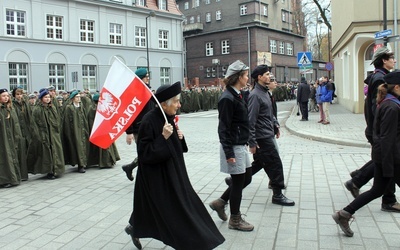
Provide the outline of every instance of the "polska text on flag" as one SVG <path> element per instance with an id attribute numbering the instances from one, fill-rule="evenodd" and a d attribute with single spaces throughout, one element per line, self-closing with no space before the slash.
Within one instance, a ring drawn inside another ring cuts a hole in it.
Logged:
<path id="1" fill-rule="evenodd" d="M 150 99 L 152 94 L 149 88 L 125 65 L 116 57 L 109 71 L 103 87 L 100 92 L 100 95 L 94 122 L 90 137 L 90 142 L 104 149 L 106 149 L 128 128 L 143 109 L 146 104 Z"/>

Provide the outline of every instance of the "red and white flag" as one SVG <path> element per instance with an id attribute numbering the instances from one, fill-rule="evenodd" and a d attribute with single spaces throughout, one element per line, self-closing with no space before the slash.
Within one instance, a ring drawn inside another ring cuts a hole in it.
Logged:
<path id="1" fill-rule="evenodd" d="M 125 65 L 116 57 L 109 71 L 104 84 L 101 90 L 95 118 L 89 141 L 103 149 L 107 149 L 132 123 L 143 109 L 146 104 L 150 99 L 152 95 L 151 90 Z"/>

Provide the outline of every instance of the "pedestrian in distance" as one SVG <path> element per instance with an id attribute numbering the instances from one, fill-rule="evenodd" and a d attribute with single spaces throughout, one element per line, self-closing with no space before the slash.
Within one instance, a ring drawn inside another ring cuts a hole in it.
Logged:
<path id="1" fill-rule="evenodd" d="M 366 123 L 365 135 L 369 143 L 373 145 L 374 140 L 373 135 L 373 125 L 377 104 L 376 100 L 378 91 L 378 86 L 385 82 L 384 78 L 390 71 L 394 69 L 396 62 L 394 58 L 394 53 L 385 47 L 381 47 L 374 53 L 371 64 L 376 68 L 372 74 L 368 75 L 364 82 L 368 83 L 368 90 L 364 105 L 364 111 Z M 355 199 L 360 194 L 360 188 L 370 181 L 374 176 L 375 164 L 373 160 L 370 160 L 359 169 L 352 172 L 350 174 L 352 178 L 345 182 L 345 187 L 350 191 Z M 400 205 L 397 201 L 395 193 L 395 184 L 393 181 L 385 191 L 382 197 L 381 210 L 388 212 L 400 212 Z"/>
<path id="2" fill-rule="evenodd" d="M 320 96 L 321 98 L 321 93 L 322 85 L 321 87 L 322 79 L 322 78 L 316 80 L 317 87 L 316 88 L 316 102 L 318 106 L 320 114 L 320 118 L 318 122 L 319 123 L 325 122 L 324 121 L 325 119 L 325 115 L 323 110 L 323 106 Z"/>
<path id="3" fill-rule="evenodd" d="M 252 231 L 255 227 L 243 219 L 240 208 L 242 197 L 242 191 L 251 181 L 252 176 L 250 159 L 246 145 L 249 138 L 249 130 L 248 109 L 241 89 L 246 86 L 248 81 L 249 67 L 242 62 L 237 60 L 228 67 L 224 80 L 226 87 L 218 103 L 218 111 L 219 115 L 218 132 L 220 144 L 220 171 L 230 175 L 231 179 L 231 184 L 220 197 L 209 204 L 211 208 L 216 211 L 221 220 L 226 221 L 227 217 L 225 210 L 226 205 L 230 200 L 230 216 L 228 228 L 243 231 Z"/>
<path id="4" fill-rule="evenodd" d="M 252 176 L 262 169 L 266 172 L 271 181 L 271 185 L 273 192 L 272 203 L 284 206 L 294 206 L 295 202 L 289 199 L 282 193 L 282 189 L 285 189 L 284 179 L 283 166 L 278 150 L 274 142 L 275 133 L 277 126 L 279 129 L 279 124 L 273 112 L 273 108 L 271 98 L 268 94 L 268 86 L 270 83 L 270 68 L 266 65 L 258 65 L 253 71 L 251 76 L 254 80 L 254 87 L 249 96 L 249 102 L 248 106 L 249 114 L 249 128 L 250 132 L 249 143 L 250 151 L 253 155 L 252 170 Z"/>
<path id="5" fill-rule="evenodd" d="M 135 246 L 141 250 L 140 238 L 154 238 L 175 249 L 182 250 L 192 249 L 197 250 L 213 249 L 224 242 L 225 238 L 221 235 L 203 203 L 196 193 L 191 184 L 186 169 L 183 153 L 188 151 L 183 132 L 177 129 L 174 120 L 177 111 L 180 107 L 180 101 L 181 85 L 179 81 L 172 85 L 168 84 L 163 85 L 156 90 L 156 97 L 161 104 L 145 115 L 140 126 L 137 139 L 138 167 L 135 184 L 134 197 L 134 208 L 129 223 L 125 230 L 131 237 Z M 166 119 L 162 116 L 165 111 Z"/>
<path id="6" fill-rule="evenodd" d="M 306 80 L 305 77 L 301 77 L 301 81 L 298 87 L 297 96 L 297 102 L 299 103 L 301 111 L 302 117 L 301 121 L 308 121 L 308 103 L 311 90 L 309 85 L 308 85 Z"/>
<path id="7" fill-rule="evenodd" d="M 145 106 L 142 111 L 129 127 L 126 130 L 126 144 L 131 145 L 133 140 L 137 143 L 137 138 L 140 125 L 144 115 L 153 109 L 155 105 L 153 99 L 150 99 L 150 100 Z M 136 156 L 135 159 L 130 163 L 122 166 L 122 170 L 126 173 L 127 178 L 131 181 L 135 180 L 134 179 L 132 172 L 137 167 L 138 163 L 138 159 Z M 140 68 L 135 71 L 135 73 L 146 85 L 150 90 L 151 88 L 149 84 L 149 75 L 146 69 L 144 68 Z"/>
<path id="8" fill-rule="evenodd" d="M 322 103 L 322 106 L 325 118 L 323 122 L 322 123 L 323 125 L 327 125 L 330 124 L 330 116 L 329 107 L 332 101 L 333 93 L 333 87 L 331 83 L 329 81 L 327 76 L 323 76 L 325 77 L 322 77 L 322 81 L 320 95 L 320 99 Z"/>
<path id="9" fill-rule="evenodd" d="M 346 236 L 352 237 L 354 234 L 350 227 L 349 222 L 353 217 L 354 213 L 371 201 L 383 195 L 383 194 L 393 181 L 400 185 L 400 95 L 400 70 L 386 74 L 383 78 L 386 83 L 382 84 L 378 87 L 377 104 L 373 128 L 372 159 L 374 163 L 374 181 L 371 189 L 361 194 L 352 202 L 341 210 L 334 213 L 332 216 L 334 220 L 340 227 Z"/>

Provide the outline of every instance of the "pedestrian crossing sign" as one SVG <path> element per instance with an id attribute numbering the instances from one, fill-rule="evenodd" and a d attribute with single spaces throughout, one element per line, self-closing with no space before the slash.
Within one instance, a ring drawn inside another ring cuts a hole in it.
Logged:
<path id="1" fill-rule="evenodd" d="M 298 66 L 301 67 L 307 67 L 312 66 L 312 57 L 311 52 L 298 52 L 297 58 Z"/>

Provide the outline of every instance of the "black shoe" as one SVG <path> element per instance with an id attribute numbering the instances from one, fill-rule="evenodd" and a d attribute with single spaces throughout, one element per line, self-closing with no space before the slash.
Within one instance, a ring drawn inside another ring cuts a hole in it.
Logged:
<path id="1" fill-rule="evenodd" d="M 382 211 L 391 212 L 400 212 L 400 204 L 397 202 L 390 204 L 383 204 L 381 205 L 381 209 Z"/>
<path id="2" fill-rule="evenodd" d="M 133 169 L 137 167 L 138 163 L 138 159 L 136 158 L 130 163 L 122 166 L 122 170 L 126 173 L 127 178 L 131 181 L 135 180 L 134 179 L 134 178 L 132 174 Z"/>
<path id="3" fill-rule="evenodd" d="M 226 177 L 225 180 L 226 185 L 230 186 L 232 183 L 232 178 L 230 177 Z"/>
<path id="4" fill-rule="evenodd" d="M 78 167 L 78 172 L 81 173 L 85 173 L 86 171 L 84 167 Z"/>
<path id="5" fill-rule="evenodd" d="M 9 183 L 3 185 L 0 187 L 5 188 L 9 188 L 13 186 Z"/>
<path id="6" fill-rule="evenodd" d="M 294 206 L 295 204 L 295 202 L 289 199 L 282 194 L 278 194 L 280 195 L 273 195 L 272 199 L 272 203 L 275 204 L 285 206 Z"/>
<path id="7" fill-rule="evenodd" d="M 137 238 L 133 237 L 133 227 L 131 225 L 127 225 L 125 229 L 125 232 L 129 235 L 131 236 L 133 244 L 134 244 L 136 248 L 141 249 L 142 249 L 142 246 L 140 241 L 139 238 Z"/>
<path id="8" fill-rule="evenodd" d="M 53 173 L 48 173 L 47 175 L 47 179 L 52 180 L 54 180 L 56 178 Z"/>
<path id="9" fill-rule="evenodd" d="M 299 121 L 308 121 L 308 119 L 303 118 Z"/>
<path id="10" fill-rule="evenodd" d="M 359 196 L 359 188 L 351 181 L 353 180 L 349 180 L 344 183 L 344 184 L 347 190 L 350 191 L 353 197 L 356 198 Z"/>

